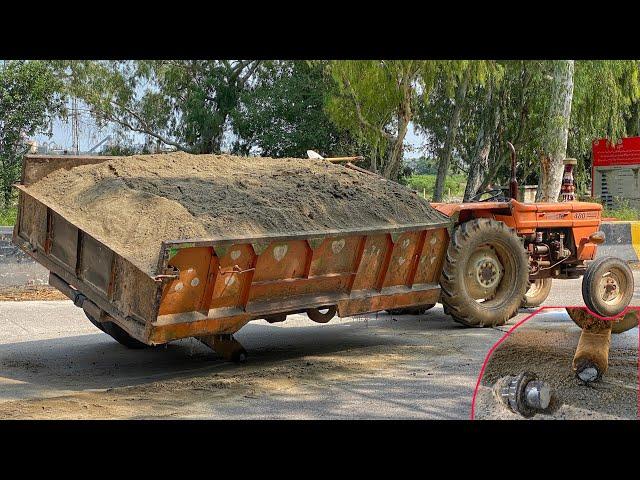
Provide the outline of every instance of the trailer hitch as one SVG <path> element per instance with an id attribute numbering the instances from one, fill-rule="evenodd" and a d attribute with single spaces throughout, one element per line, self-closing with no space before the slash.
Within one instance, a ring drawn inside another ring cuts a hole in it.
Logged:
<path id="1" fill-rule="evenodd" d="M 153 280 L 156 282 L 161 283 L 165 281 L 178 279 L 180 274 L 180 270 L 173 266 L 168 266 L 164 270 L 162 274 L 159 274 L 153 277 Z"/>

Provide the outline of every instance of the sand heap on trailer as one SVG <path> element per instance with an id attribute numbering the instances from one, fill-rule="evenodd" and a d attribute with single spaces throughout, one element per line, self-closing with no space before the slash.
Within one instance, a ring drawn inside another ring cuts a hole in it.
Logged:
<path id="1" fill-rule="evenodd" d="M 322 160 L 288 158 L 280 159 L 218 155 L 195 155 L 180 153 L 141 155 L 108 160 L 102 163 L 57 170 L 28 187 L 27 191 L 71 222 L 127 258 L 150 275 L 154 274 L 162 241 L 192 238 L 236 238 L 261 234 L 275 234 L 391 226 L 416 223 L 440 223 L 447 220 L 425 201 L 401 185 Z"/>

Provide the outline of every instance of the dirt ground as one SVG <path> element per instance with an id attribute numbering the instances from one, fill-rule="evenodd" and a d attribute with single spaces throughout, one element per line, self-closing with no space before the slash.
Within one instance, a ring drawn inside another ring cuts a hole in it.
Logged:
<path id="1" fill-rule="evenodd" d="M 357 349 L 337 354 L 307 355 L 302 362 L 298 359 L 282 360 L 255 365 L 231 366 L 223 372 L 164 381 L 153 382 L 143 385 L 107 389 L 103 391 L 87 391 L 73 395 L 0 404 L 0 419 L 43 419 L 47 418 L 66 419 L 159 418 L 197 417 L 201 409 L 197 406 L 212 403 L 218 408 L 273 394 L 304 399 L 318 386 L 341 382 L 356 382 L 377 372 L 381 375 L 387 374 L 391 367 L 416 351 L 411 353 L 408 345 L 405 352 L 391 351 L 387 348 L 368 349 L 365 357 Z"/>
<path id="2" fill-rule="evenodd" d="M 516 329 L 496 350 L 488 362 L 475 405 L 475 419 L 519 420 L 524 418 L 507 409 L 494 395 L 493 385 L 500 379 L 508 375 L 516 375 L 525 371 L 530 371 L 549 384 L 553 392 L 551 403 L 547 411 L 534 416 L 536 420 L 570 419 L 636 419 L 638 414 L 638 329 L 633 329 L 623 334 L 613 336 L 609 358 L 609 369 L 600 382 L 588 385 L 576 378 L 572 370 L 572 361 L 581 330 L 571 322 L 559 325 L 545 323 L 543 315 L 538 315 Z"/>
<path id="3" fill-rule="evenodd" d="M 128 350 L 94 327 L 71 302 L 44 302 L 0 302 L 0 418 L 85 419 L 136 418 L 292 418 L 373 418 L 468 419 L 476 380 L 487 351 L 509 327 L 472 329 L 459 326 L 443 313 L 440 304 L 423 316 L 377 316 L 337 319 L 325 325 L 314 324 L 304 315 L 292 315 L 287 322 L 271 325 L 263 321 L 252 322 L 237 334 L 249 352 L 249 361 L 242 365 L 229 364 L 195 339 L 185 339 L 165 346 L 141 350 Z M 577 419 L 635 418 L 637 377 L 637 329 L 613 337 L 609 370 L 600 384 L 587 388 L 573 377 L 571 362 L 580 332 L 562 309 L 519 327 L 492 357 L 477 404 L 477 418 L 522 418 L 507 411 L 492 398 L 490 387 L 495 379 L 527 369 L 535 372 L 555 389 L 560 406 L 550 414 L 533 417 Z M 527 316 L 523 310 L 511 323 Z"/>
<path id="4" fill-rule="evenodd" d="M 249 235 L 293 233 L 374 227 L 379 228 L 392 225 L 447 221 L 446 217 L 433 209 L 427 202 L 402 185 L 322 160 L 283 158 L 239 157 L 224 155 L 192 155 L 181 152 L 166 154 L 131 156 L 54 172 L 26 188 L 30 194 L 52 207 L 70 221 L 110 246 L 148 272 L 154 269 L 162 240 L 197 238 L 236 238 Z"/>
<path id="5" fill-rule="evenodd" d="M 3 326 L 0 342 L 0 418 L 225 418 L 298 418 L 468 418 L 476 365 L 482 357 L 486 345 L 498 338 L 500 332 L 489 329 L 464 329 L 442 315 L 441 308 L 436 307 L 425 317 L 392 318 L 388 315 L 339 319 L 327 325 L 314 324 L 304 315 L 295 315 L 283 324 L 271 325 L 261 320 L 248 325 L 237 335 L 249 352 L 249 361 L 241 366 L 225 362 L 199 341 L 186 339 L 161 347 L 134 351 L 126 349 L 95 328 L 71 302 L 1 302 L 0 322 Z"/>
<path id="6" fill-rule="evenodd" d="M 63 294 L 58 290 L 48 285 L 33 285 L 29 286 L 0 287 L 0 301 L 20 301 L 43 300 L 68 300 L 68 297 Z"/>

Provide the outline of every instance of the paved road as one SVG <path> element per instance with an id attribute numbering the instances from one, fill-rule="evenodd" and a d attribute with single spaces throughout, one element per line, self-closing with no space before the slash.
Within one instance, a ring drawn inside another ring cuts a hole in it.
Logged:
<path id="1" fill-rule="evenodd" d="M 27 255 L 21 251 L 11 242 L 12 234 L 12 227 L 8 227 L 0 226 L 0 288 L 5 287 L 32 285 L 42 285 L 48 283 L 48 270 L 35 262 Z"/>
<path id="2" fill-rule="evenodd" d="M 503 334 L 505 327 L 494 329 L 470 329 L 459 326 L 443 313 L 440 304 L 422 317 L 405 316 L 394 318 L 385 314 L 361 318 L 337 319 L 326 325 L 315 324 L 299 314 L 282 324 L 270 325 L 263 321 L 249 323 L 237 336 L 251 354 L 249 364 L 238 366 L 224 362 L 196 340 L 183 340 L 163 347 L 138 351 L 127 350 L 91 325 L 69 301 L 48 302 L 0 302 L 0 418 L 338 418 L 468 418 L 471 399 L 478 372 L 487 351 Z M 561 281 L 548 301 L 550 305 L 581 304 L 578 281 Z M 551 322 L 571 322 L 562 310 L 545 314 Z M 634 305 L 640 305 L 640 292 L 635 292 Z M 577 342 L 579 331 L 576 326 L 571 341 Z M 510 324 L 529 314 L 522 311 Z M 614 340 L 613 349 L 622 341 L 621 337 Z M 640 272 L 636 272 L 636 282 L 640 286 Z"/>

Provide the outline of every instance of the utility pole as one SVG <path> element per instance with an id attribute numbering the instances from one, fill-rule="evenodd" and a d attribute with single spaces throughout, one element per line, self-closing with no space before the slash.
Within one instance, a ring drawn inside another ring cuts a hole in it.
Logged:
<path id="1" fill-rule="evenodd" d="M 77 100 L 74 96 L 72 99 L 71 115 L 72 127 L 72 150 L 75 155 L 79 155 L 79 114 L 77 104 Z"/>

